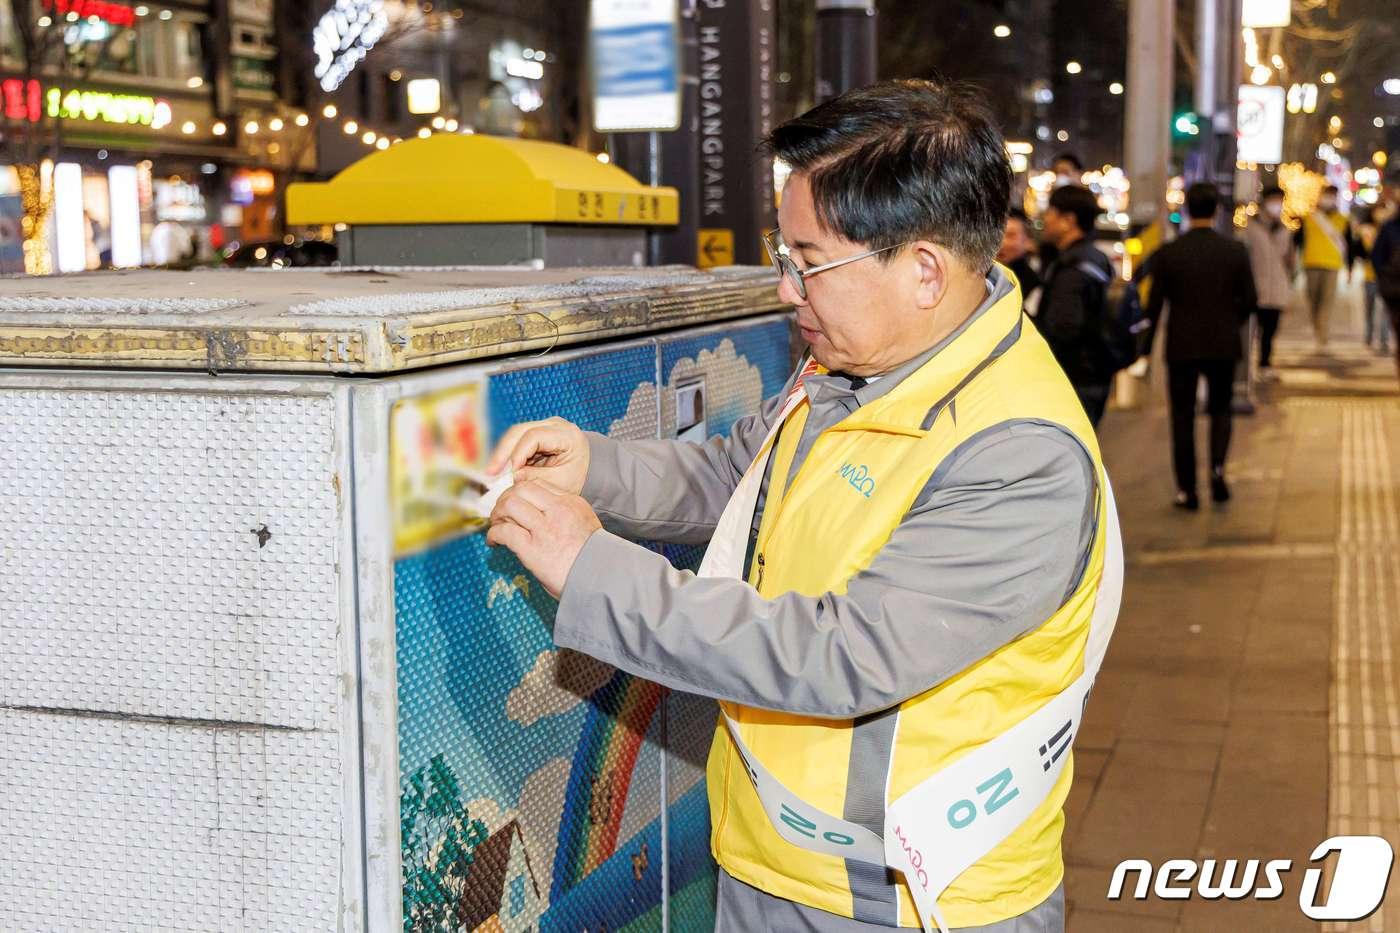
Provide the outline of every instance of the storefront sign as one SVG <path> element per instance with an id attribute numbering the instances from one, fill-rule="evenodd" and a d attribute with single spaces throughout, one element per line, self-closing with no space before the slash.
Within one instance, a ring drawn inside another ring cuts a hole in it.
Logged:
<path id="1" fill-rule="evenodd" d="M 42 114 L 42 91 L 39 81 L 31 79 L 27 81 L 17 78 L 9 78 L 0 83 L 0 101 L 3 105 L 3 113 L 7 119 L 31 122 L 38 122 Z"/>
<path id="2" fill-rule="evenodd" d="M 268 62 L 258 59 L 234 55 L 231 60 L 233 82 L 237 88 L 248 90 L 271 91 L 275 83 L 275 77 L 269 66 Z"/>
<path id="3" fill-rule="evenodd" d="M 1239 88 L 1237 119 L 1237 160 L 1248 163 L 1277 164 L 1282 161 L 1283 139 L 1285 112 L 1285 92 L 1283 87 L 1244 85 Z"/>
<path id="4" fill-rule="evenodd" d="M 143 125 L 157 130 L 169 124 L 171 119 L 171 108 L 168 101 L 142 95 L 119 94 L 102 91 L 74 89 L 65 91 L 58 88 L 49 88 L 45 94 L 47 114 L 51 117 L 72 120 L 100 121 L 105 123 Z"/>
<path id="5" fill-rule="evenodd" d="M 166 100 L 144 95 L 126 94 L 78 88 L 67 90 L 55 87 L 44 89 L 37 79 L 8 78 L 0 82 L 0 110 L 7 119 L 37 123 L 45 113 L 51 118 L 146 126 L 159 130 L 171 123 L 171 104 Z"/>
<path id="6" fill-rule="evenodd" d="M 241 169 L 232 177 L 230 187 L 230 200 L 237 204 L 245 205 L 252 204 L 256 197 L 270 195 L 275 189 L 275 178 L 271 171 L 263 169 Z"/>
<path id="7" fill-rule="evenodd" d="M 434 78 L 422 78 L 408 81 L 406 87 L 407 93 L 408 109 L 411 114 L 435 114 L 441 110 L 441 93 L 440 82 Z"/>
<path id="8" fill-rule="evenodd" d="M 324 91 L 334 92 L 387 31 L 388 23 L 383 7 L 383 0 L 336 0 L 334 7 L 320 19 L 313 32 L 313 48 L 317 57 L 314 73 Z"/>
<path id="9" fill-rule="evenodd" d="M 135 25 L 136 19 L 135 9 L 128 6 L 103 0 L 45 0 L 45 7 L 62 17 L 72 12 L 84 19 L 95 17 L 113 26 L 126 27 Z"/>
<path id="10" fill-rule="evenodd" d="M 1244 0 L 1242 11 L 1242 26 L 1246 28 L 1278 28 L 1290 26 L 1291 21 L 1291 0 Z"/>

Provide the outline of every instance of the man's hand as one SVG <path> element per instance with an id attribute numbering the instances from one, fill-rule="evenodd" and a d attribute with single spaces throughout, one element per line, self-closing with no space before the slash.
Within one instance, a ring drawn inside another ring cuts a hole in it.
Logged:
<path id="1" fill-rule="evenodd" d="M 579 496 L 561 491 L 539 480 L 526 480 L 515 484 L 502 495 L 490 517 L 491 523 L 487 536 L 487 544 L 507 546 L 555 599 L 559 598 L 571 570 L 588 539 L 601 525 L 591 507 Z"/>
<path id="2" fill-rule="evenodd" d="M 540 480 L 565 493 L 576 495 L 582 491 L 589 464 L 589 446 L 582 432 L 576 425 L 556 417 L 544 421 L 526 422 L 511 427 L 499 442 L 486 467 L 487 474 L 495 476 L 508 466 L 512 468 L 517 485 L 525 481 Z"/>

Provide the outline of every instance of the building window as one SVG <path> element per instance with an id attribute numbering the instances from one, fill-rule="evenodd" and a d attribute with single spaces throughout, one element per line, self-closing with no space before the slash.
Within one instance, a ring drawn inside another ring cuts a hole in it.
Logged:
<path id="1" fill-rule="evenodd" d="M 10 0 L 0 0 L 0 59 L 11 58 L 18 64 L 20 56 L 19 40 L 17 32 L 13 25 L 13 13 L 11 9 Z"/>
<path id="2" fill-rule="evenodd" d="M 525 910 L 526 892 L 526 876 L 522 874 L 517 876 L 511 881 L 509 893 L 510 907 L 509 917 L 512 919 L 520 915 Z"/>
<path id="3" fill-rule="evenodd" d="M 203 34 L 204 22 L 197 19 L 178 15 L 173 19 L 166 21 L 147 16 L 136 29 L 139 48 L 140 73 L 151 77 L 183 82 L 192 77 L 203 77 L 206 72 Z"/>
<path id="4" fill-rule="evenodd" d="M 383 103 L 383 119 L 388 123 L 392 124 L 400 122 L 403 118 L 403 82 L 395 81 L 387 74 L 381 75 Z"/>

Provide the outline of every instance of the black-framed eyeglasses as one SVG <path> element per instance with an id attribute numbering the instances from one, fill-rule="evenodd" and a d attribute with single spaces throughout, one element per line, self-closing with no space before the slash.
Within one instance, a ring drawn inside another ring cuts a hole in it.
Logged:
<path id="1" fill-rule="evenodd" d="M 764 246 L 771 261 L 781 276 L 785 276 L 803 300 L 807 298 L 805 280 L 828 270 L 908 245 L 904 243 L 867 251 L 803 270 L 796 265 L 790 254 L 790 249 L 782 238 L 780 230 L 775 229 L 762 237 Z"/>

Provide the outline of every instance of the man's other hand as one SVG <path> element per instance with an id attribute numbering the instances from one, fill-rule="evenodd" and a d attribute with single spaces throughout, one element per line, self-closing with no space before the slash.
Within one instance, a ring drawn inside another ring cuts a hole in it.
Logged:
<path id="1" fill-rule="evenodd" d="M 515 484 L 502 495 L 490 517 L 491 524 L 487 536 L 488 545 L 508 547 L 553 597 L 559 598 L 571 570 L 589 537 L 602 526 L 588 503 L 576 494 L 567 493 L 539 480 L 527 480 Z"/>
<path id="2" fill-rule="evenodd" d="M 576 495 L 582 491 L 589 464 L 589 447 L 582 431 L 570 422 L 556 417 L 542 421 L 526 422 L 512 426 L 499 442 L 486 467 L 487 473 L 495 477 L 508 466 L 513 470 L 516 484 L 532 480 L 540 480 L 565 493 Z"/>

